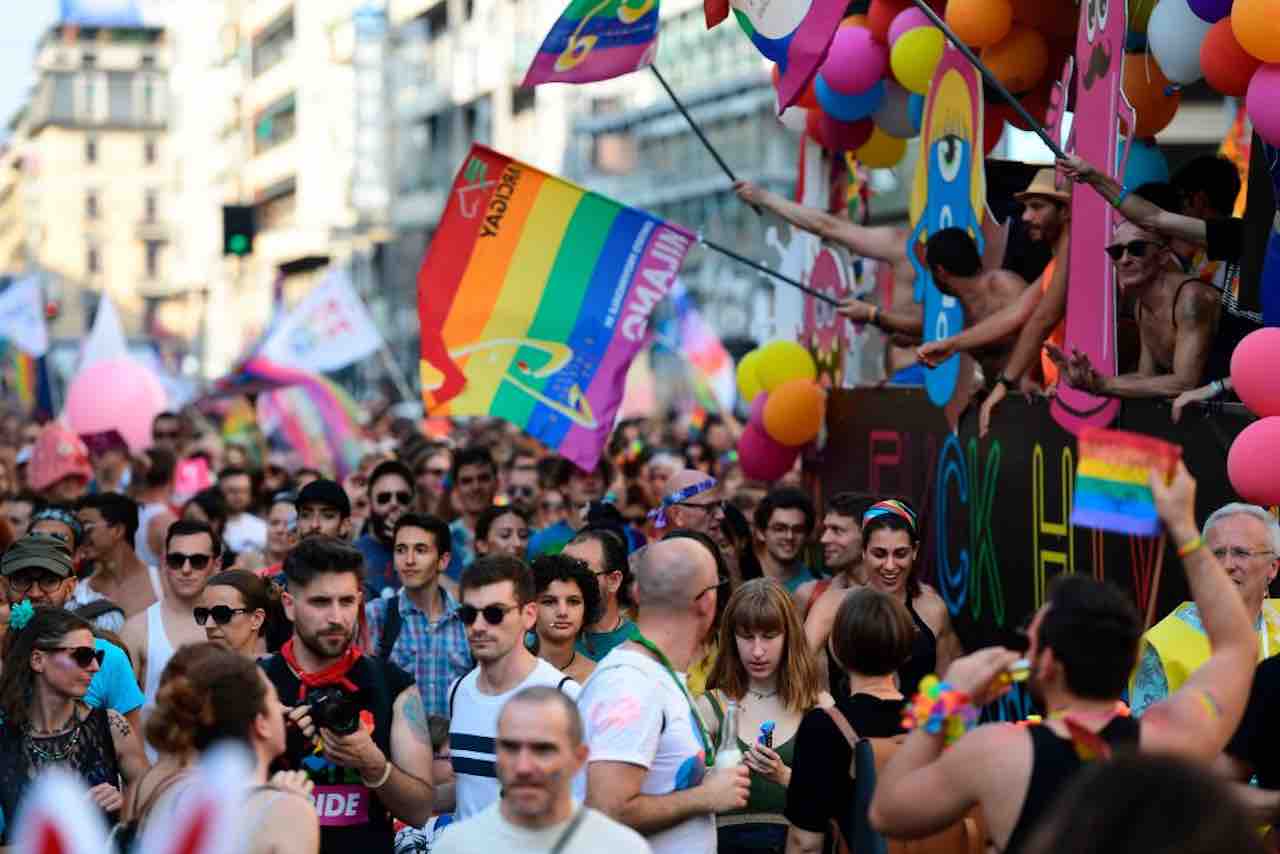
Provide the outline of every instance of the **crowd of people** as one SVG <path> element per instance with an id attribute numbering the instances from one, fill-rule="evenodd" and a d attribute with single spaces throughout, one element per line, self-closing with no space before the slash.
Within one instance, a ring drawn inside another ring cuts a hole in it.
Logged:
<path id="1" fill-rule="evenodd" d="M 1146 632 L 1131 600 L 1112 586 L 1077 575 L 1059 579 L 1027 627 L 1023 647 L 965 651 L 941 596 L 921 577 L 918 510 L 901 497 L 843 493 L 826 497 L 820 512 L 799 477 L 765 485 L 745 480 L 731 449 L 740 426 L 730 418 L 636 420 L 620 424 L 597 468 L 584 472 L 500 422 L 477 419 L 436 440 L 405 420 L 371 425 L 370 452 L 343 482 L 197 431 L 186 413 L 164 413 L 155 420 L 152 447 L 139 455 L 51 424 L 1 423 L 0 616 L 0 845 L 8 844 L 21 799 L 43 767 L 72 767 L 123 844 L 180 801 L 202 753 L 223 740 L 244 744 L 257 764 L 243 810 L 254 852 L 476 852 L 507 841 L 532 852 L 809 852 L 859 850 L 881 838 L 929 839 L 930 850 L 1075 851 L 1143 847 L 1174 835 L 1143 799 L 1091 795 L 1156 780 L 1221 833 L 1184 850 L 1260 849 L 1261 838 L 1239 822 L 1265 824 L 1280 813 L 1280 776 L 1266 725 L 1280 688 L 1280 613 L 1266 595 L 1280 558 L 1280 527 L 1266 509 L 1231 503 L 1196 525 L 1191 475 L 1151 484 L 1161 516 L 1185 568 L 1192 598 Z M 980 709 L 1025 677 L 1043 720 L 976 725 Z M 195 458 L 208 463 L 212 485 L 179 495 L 175 468 Z M 1188 792 L 1222 794 L 1197 804 Z"/>

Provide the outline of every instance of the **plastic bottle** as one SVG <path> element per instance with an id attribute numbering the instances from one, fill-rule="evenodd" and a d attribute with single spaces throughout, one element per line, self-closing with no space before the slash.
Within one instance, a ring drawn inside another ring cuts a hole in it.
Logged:
<path id="1" fill-rule="evenodd" d="M 738 715 L 738 709 L 736 701 L 730 700 L 727 705 L 720 732 L 719 743 L 714 764 L 716 768 L 731 768 L 743 764 L 743 755 L 737 743 Z"/>

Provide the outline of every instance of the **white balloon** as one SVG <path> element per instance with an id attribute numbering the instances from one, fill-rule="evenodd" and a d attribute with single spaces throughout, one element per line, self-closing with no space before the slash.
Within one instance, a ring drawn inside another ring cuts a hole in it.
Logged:
<path id="1" fill-rule="evenodd" d="M 1149 19 L 1147 34 L 1150 50 L 1163 72 L 1171 81 L 1185 85 L 1195 82 L 1203 76 L 1200 60 L 1201 46 L 1212 24 L 1203 20 L 1192 11 L 1187 0 L 1159 0 Z"/>
<path id="2" fill-rule="evenodd" d="M 806 127 L 807 111 L 804 107 L 792 106 L 783 111 L 778 117 L 780 122 L 789 129 L 797 133 L 803 133 Z"/>
<path id="3" fill-rule="evenodd" d="M 911 92 L 892 80 L 886 79 L 886 94 L 881 105 L 873 115 L 873 121 L 884 133 L 897 138 L 908 139 L 917 136 L 919 131 L 912 122 L 910 104 Z"/>

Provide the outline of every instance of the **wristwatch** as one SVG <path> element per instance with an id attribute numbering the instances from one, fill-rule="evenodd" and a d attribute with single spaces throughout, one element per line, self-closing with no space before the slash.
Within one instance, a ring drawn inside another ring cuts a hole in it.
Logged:
<path id="1" fill-rule="evenodd" d="M 1015 384 L 1015 381 L 1010 379 L 1005 375 L 1001 373 L 995 382 L 995 386 L 1004 386 L 1008 390 L 1012 390 Z"/>

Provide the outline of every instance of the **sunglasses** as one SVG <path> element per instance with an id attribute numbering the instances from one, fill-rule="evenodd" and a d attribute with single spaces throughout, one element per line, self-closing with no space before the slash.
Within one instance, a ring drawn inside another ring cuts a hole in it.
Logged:
<path id="1" fill-rule="evenodd" d="M 205 626 L 210 616 L 216 625 L 223 626 L 228 625 L 236 614 L 249 612 L 248 608 L 232 608 L 223 604 L 211 607 L 195 607 L 192 612 L 196 623 L 201 626 Z"/>
<path id="2" fill-rule="evenodd" d="M 204 554 L 186 554 L 178 552 L 171 552 L 166 555 L 166 565 L 173 571 L 181 570 L 185 564 L 189 563 L 193 570 L 200 571 L 206 569 L 212 559 L 212 555 Z"/>
<path id="3" fill-rule="evenodd" d="M 381 505 L 389 504 L 393 499 L 401 505 L 408 506 L 412 500 L 412 494 L 407 491 L 388 491 L 375 494 L 374 499 L 375 503 Z"/>
<path id="4" fill-rule="evenodd" d="M 50 652 L 60 651 L 67 652 L 78 667 L 85 669 L 89 668 L 95 661 L 101 666 L 105 652 L 90 646 L 53 646 L 40 648 Z"/>
<path id="5" fill-rule="evenodd" d="M 508 612 L 518 610 L 519 606 L 512 606 L 490 605 L 479 609 L 470 605 L 460 605 L 456 612 L 463 624 L 467 626 L 473 625 L 479 615 L 483 614 L 485 621 L 489 624 L 495 626 L 502 624 Z"/>
<path id="6" fill-rule="evenodd" d="M 1124 256 L 1126 252 L 1136 259 L 1145 257 L 1150 247 L 1160 248 L 1161 244 L 1145 240 L 1134 240 L 1127 243 L 1115 244 L 1106 247 L 1105 250 L 1113 261 L 1120 261 Z"/>

